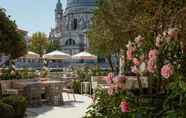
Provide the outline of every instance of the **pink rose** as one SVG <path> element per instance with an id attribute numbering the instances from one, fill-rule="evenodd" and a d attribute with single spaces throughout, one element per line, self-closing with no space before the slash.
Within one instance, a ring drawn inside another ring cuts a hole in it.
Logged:
<path id="1" fill-rule="evenodd" d="M 151 61 L 152 60 L 156 61 L 159 53 L 157 49 L 153 49 L 149 51 L 148 57 Z"/>
<path id="2" fill-rule="evenodd" d="M 125 101 L 122 101 L 120 105 L 121 111 L 125 113 L 125 112 L 129 112 L 129 108 L 128 101 L 124 100 Z"/>
<path id="3" fill-rule="evenodd" d="M 124 85 L 126 78 L 123 76 L 117 76 L 114 78 L 115 88 L 116 90 L 120 89 L 124 89 Z"/>
<path id="4" fill-rule="evenodd" d="M 156 65 L 156 61 L 152 60 L 154 59 L 149 59 L 151 60 L 148 60 L 147 65 L 147 69 L 150 73 L 154 73 L 157 67 Z"/>
<path id="5" fill-rule="evenodd" d="M 129 46 L 127 52 L 127 58 L 128 60 L 132 60 L 133 57 L 133 53 L 136 51 L 136 47 L 131 44 L 133 46 Z"/>
<path id="6" fill-rule="evenodd" d="M 133 64 L 137 66 L 139 66 L 141 63 L 139 59 L 135 58 L 133 58 Z"/>
<path id="7" fill-rule="evenodd" d="M 132 60 L 133 56 L 133 51 L 129 49 L 128 51 L 127 49 L 127 58 L 128 60 Z"/>
<path id="8" fill-rule="evenodd" d="M 109 73 L 107 77 L 104 79 L 106 79 L 106 83 L 110 85 L 111 84 L 113 83 L 113 77 L 114 77 L 113 73 Z"/>
<path id="9" fill-rule="evenodd" d="M 173 66 L 170 64 L 166 64 L 168 65 L 164 65 L 161 69 L 161 74 L 164 78 L 168 79 L 169 78 L 173 75 Z"/>

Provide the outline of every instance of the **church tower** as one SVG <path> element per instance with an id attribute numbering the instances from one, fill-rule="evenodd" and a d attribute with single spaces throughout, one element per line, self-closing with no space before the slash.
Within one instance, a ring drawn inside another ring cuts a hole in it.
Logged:
<path id="1" fill-rule="evenodd" d="M 56 30 L 58 33 L 62 32 L 63 18 L 63 11 L 62 4 L 60 0 L 58 0 L 57 5 L 56 3 L 55 16 L 56 26 Z"/>

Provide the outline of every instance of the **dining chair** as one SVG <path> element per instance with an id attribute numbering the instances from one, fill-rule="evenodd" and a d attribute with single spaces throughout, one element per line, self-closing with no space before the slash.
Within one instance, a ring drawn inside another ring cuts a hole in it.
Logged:
<path id="1" fill-rule="evenodd" d="M 26 85 L 25 91 L 26 89 L 26 93 L 25 93 L 28 98 L 29 105 L 34 106 L 38 106 L 42 105 L 41 97 L 42 93 L 42 86 L 39 84 L 32 84 L 27 86 Z"/>
<path id="2" fill-rule="evenodd" d="M 0 85 L 1 91 L 1 95 L 5 96 L 10 95 L 18 95 L 18 90 L 16 89 L 11 88 L 11 82 L 9 81 L 5 82 L 1 82 Z"/>

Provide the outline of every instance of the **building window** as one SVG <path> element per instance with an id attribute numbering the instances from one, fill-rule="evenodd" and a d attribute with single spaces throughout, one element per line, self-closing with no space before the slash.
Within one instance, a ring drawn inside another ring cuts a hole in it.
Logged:
<path id="1" fill-rule="evenodd" d="M 76 30 L 77 28 L 77 19 L 74 19 L 73 23 L 74 25 L 73 29 Z"/>
<path id="2" fill-rule="evenodd" d="M 72 46 L 76 44 L 75 42 L 76 41 L 72 39 L 68 39 L 65 44 L 67 46 Z"/>

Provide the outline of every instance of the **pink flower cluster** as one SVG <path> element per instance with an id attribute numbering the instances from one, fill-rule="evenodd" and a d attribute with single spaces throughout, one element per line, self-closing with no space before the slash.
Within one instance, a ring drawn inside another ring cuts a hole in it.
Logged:
<path id="1" fill-rule="evenodd" d="M 127 58 L 128 60 L 132 60 L 133 56 L 133 51 L 129 49 L 127 51 Z"/>
<path id="2" fill-rule="evenodd" d="M 129 106 L 128 101 L 124 100 L 125 101 L 122 101 L 120 105 L 121 111 L 125 113 L 128 112 L 129 112 Z"/>
<path id="3" fill-rule="evenodd" d="M 123 76 L 116 76 L 114 79 L 115 88 L 116 90 L 120 89 L 124 89 L 124 85 L 126 78 Z"/>
<path id="4" fill-rule="evenodd" d="M 134 45 L 134 43 L 133 45 L 130 41 L 129 44 L 127 46 L 128 50 L 127 51 L 127 58 L 128 60 L 132 60 L 133 58 L 133 54 L 136 50 L 136 47 Z"/>
<path id="5" fill-rule="evenodd" d="M 109 73 L 107 77 L 105 78 L 107 83 L 108 85 L 109 83 L 109 85 L 113 83 L 113 79 L 114 77 L 113 73 Z"/>
<path id="6" fill-rule="evenodd" d="M 158 55 L 159 53 L 157 49 L 153 49 L 149 51 L 148 57 L 151 61 L 152 60 L 156 61 L 158 57 Z"/>
<path id="7" fill-rule="evenodd" d="M 108 80 L 107 79 L 108 82 L 107 83 L 109 87 L 107 90 L 108 95 L 110 96 L 115 95 L 113 94 L 118 92 L 118 90 L 124 90 L 125 88 L 124 89 L 124 85 L 126 78 L 123 76 L 117 76 L 111 79 L 108 78 L 110 78 L 109 75 L 110 77 L 110 73 L 107 78 Z"/>
<path id="8" fill-rule="evenodd" d="M 157 67 L 156 64 L 158 56 L 159 53 L 157 49 L 153 49 L 149 51 L 148 57 L 149 59 L 147 63 L 147 69 L 150 73 L 154 73 Z"/>
<path id="9" fill-rule="evenodd" d="M 166 64 L 168 65 L 164 65 L 161 70 L 161 74 L 164 78 L 168 79 L 169 78 L 173 75 L 173 66 L 170 64 Z"/>
<path id="10" fill-rule="evenodd" d="M 155 61 L 150 59 L 149 61 L 148 59 L 147 65 L 147 69 L 150 73 L 154 73 L 156 69 L 157 68 L 156 63 Z"/>

